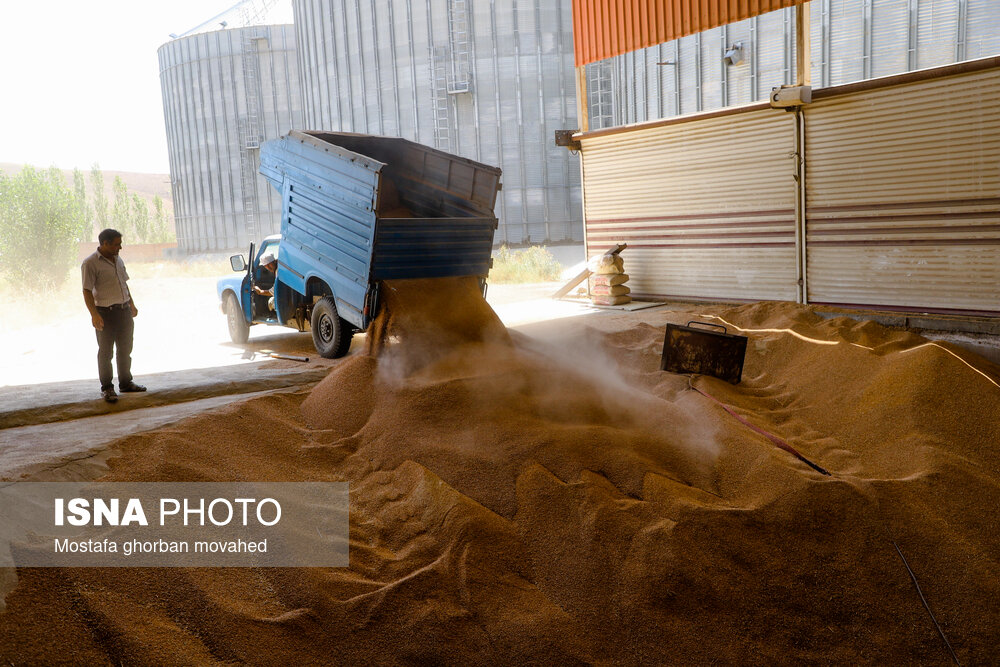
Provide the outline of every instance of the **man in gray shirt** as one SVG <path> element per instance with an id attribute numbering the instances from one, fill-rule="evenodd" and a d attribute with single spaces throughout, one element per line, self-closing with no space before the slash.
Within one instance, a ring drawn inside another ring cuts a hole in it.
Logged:
<path id="1" fill-rule="evenodd" d="M 99 248 L 83 261 L 81 268 L 84 300 L 90 313 L 98 342 L 98 368 L 103 398 L 109 403 L 117 402 L 118 397 L 114 389 L 111 359 L 115 349 L 120 392 L 145 392 L 146 387 L 134 383 L 131 371 L 131 353 L 133 344 L 134 318 L 139 313 L 127 285 L 129 277 L 119 254 L 122 244 L 122 234 L 115 229 L 105 229 L 99 235 Z"/>

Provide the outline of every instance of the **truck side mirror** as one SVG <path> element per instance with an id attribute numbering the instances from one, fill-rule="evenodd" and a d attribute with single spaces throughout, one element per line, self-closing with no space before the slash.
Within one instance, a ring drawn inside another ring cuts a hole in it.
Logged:
<path id="1" fill-rule="evenodd" d="M 244 258 L 241 254 L 239 255 L 234 255 L 230 257 L 230 262 L 233 272 L 241 272 L 246 270 L 247 266 Z"/>

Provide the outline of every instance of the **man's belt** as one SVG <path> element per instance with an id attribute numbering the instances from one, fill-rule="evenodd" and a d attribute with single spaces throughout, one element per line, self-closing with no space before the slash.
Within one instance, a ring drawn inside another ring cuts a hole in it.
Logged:
<path id="1" fill-rule="evenodd" d="M 130 305 L 130 300 L 120 304 L 115 304 L 108 306 L 97 306 L 98 310 L 123 310 L 128 309 Z"/>

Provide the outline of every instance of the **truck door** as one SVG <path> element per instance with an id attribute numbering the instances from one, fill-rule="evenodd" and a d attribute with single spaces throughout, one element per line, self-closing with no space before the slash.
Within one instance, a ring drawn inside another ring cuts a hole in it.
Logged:
<path id="1" fill-rule="evenodd" d="M 240 303 L 245 316 L 248 323 L 252 323 L 254 319 L 252 292 L 252 275 L 256 262 L 256 258 L 254 254 L 254 243 L 251 242 L 248 255 L 249 260 L 247 264 L 247 273 L 241 284 L 240 295 Z"/>
<path id="2" fill-rule="evenodd" d="M 261 258 L 267 254 L 272 254 L 277 258 L 279 251 L 279 243 L 276 239 L 268 238 L 263 241 L 257 252 L 257 256 L 253 258 L 250 280 L 253 321 L 260 322 L 274 323 L 276 319 L 272 317 L 268 297 L 252 293 L 255 285 L 263 289 L 274 289 L 277 285 L 277 276 L 270 273 L 261 263 Z"/>

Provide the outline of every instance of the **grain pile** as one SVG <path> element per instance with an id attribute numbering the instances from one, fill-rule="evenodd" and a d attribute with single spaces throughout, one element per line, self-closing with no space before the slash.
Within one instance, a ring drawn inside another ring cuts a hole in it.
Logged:
<path id="1" fill-rule="evenodd" d="M 485 343 L 510 344 L 510 338 L 502 323 L 483 298 L 476 278 L 465 277 L 450 279 L 426 279 L 386 281 L 380 285 L 380 308 L 367 333 L 366 350 L 370 355 L 383 357 L 387 352 L 392 358 L 391 363 L 401 365 L 400 372 L 409 373 L 408 368 L 423 366 L 463 345 Z M 404 344 L 393 349 L 387 347 L 391 338 Z"/>
<path id="2" fill-rule="evenodd" d="M 347 569 L 23 569 L 0 622 L 0 661 L 168 664 L 221 662 L 287 664 L 706 663 L 770 664 L 791 663 L 945 664 L 951 659 L 892 543 L 901 549 L 962 664 L 990 663 L 1000 631 L 1000 535 L 994 526 L 1000 491 L 999 369 L 967 353 L 869 323 L 823 319 L 793 304 L 759 304 L 714 313 L 751 337 L 741 386 L 699 377 L 694 384 L 833 473 L 823 477 L 738 422 L 679 377 L 657 371 L 664 326 L 641 325 L 610 333 L 593 330 L 556 346 L 500 336 L 485 310 L 474 309 L 466 336 L 439 350 L 412 300 L 400 305 L 396 344 L 381 357 L 350 356 L 310 393 L 271 395 L 122 441 L 107 480 L 348 480 L 351 484 L 351 567 Z"/>

